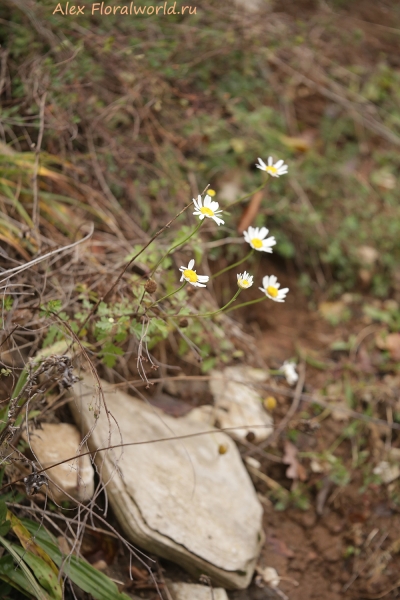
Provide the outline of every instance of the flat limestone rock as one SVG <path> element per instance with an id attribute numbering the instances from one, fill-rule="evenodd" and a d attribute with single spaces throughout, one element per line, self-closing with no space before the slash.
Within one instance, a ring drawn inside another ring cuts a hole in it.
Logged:
<path id="1" fill-rule="evenodd" d="M 171 593 L 173 600 L 229 600 L 226 591 L 222 588 L 213 588 L 212 592 L 209 586 L 185 583 L 178 582 L 178 583 L 168 583 L 168 589 Z"/>
<path id="2" fill-rule="evenodd" d="M 214 398 L 214 408 L 210 415 L 214 420 L 218 422 L 221 428 L 239 428 L 228 433 L 237 440 L 245 440 L 250 431 L 254 436 L 254 441 L 260 442 L 268 438 L 273 430 L 273 418 L 263 409 L 262 398 L 253 384 L 268 380 L 268 374 L 260 369 L 256 369 L 243 365 L 232 367 L 227 367 L 221 371 L 211 371 L 210 388 Z M 206 412 L 205 406 L 193 410 Z"/>
<path id="3" fill-rule="evenodd" d="M 46 468 L 70 457 L 77 456 L 82 437 L 78 430 L 74 425 L 66 423 L 43 423 L 40 429 L 29 431 L 29 443 L 42 468 Z M 56 466 L 48 470 L 50 494 L 58 502 L 69 500 L 71 495 L 75 500 L 82 502 L 90 500 L 94 492 L 94 471 L 88 455 L 75 458 L 71 461 Z M 25 430 L 22 437 L 28 442 L 28 437 Z"/>
<path id="4" fill-rule="evenodd" d="M 202 574 L 210 575 L 212 583 L 233 589 L 246 587 L 250 582 L 263 539 L 262 526 L 262 507 L 233 440 L 224 434 L 186 416 L 175 419 L 102 381 L 101 385 L 109 416 L 102 406 L 99 417 L 95 390 L 98 386 L 89 375 L 84 375 L 83 380 L 73 386 L 74 396 L 70 404 L 74 417 L 86 433 L 94 428 L 88 440 L 89 449 L 93 450 L 110 445 L 135 443 L 133 445 L 97 453 L 96 460 L 102 479 L 106 484 L 109 501 L 128 538 L 142 548 L 181 565 L 198 578 Z M 150 443 L 146 442 L 163 438 L 186 436 L 211 430 L 211 434 Z M 226 453 L 219 453 L 219 446 L 225 446 Z"/>

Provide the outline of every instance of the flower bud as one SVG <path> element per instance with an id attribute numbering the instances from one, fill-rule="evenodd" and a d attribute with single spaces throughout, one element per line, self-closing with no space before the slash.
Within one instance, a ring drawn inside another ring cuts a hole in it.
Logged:
<path id="1" fill-rule="evenodd" d="M 144 287 L 145 291 L 150 294 L 152 294 L 156 292 L 157 288 L 158 287 L 156 282 L 152 279 L 148 279 Z"/>
<path id="2" fill-rule="evenodd" d="M 265 398 L 263 402 L 265 409 L 266 409 L 272 412 L 276 407 L 277 406 L 277 402 L 274 396 L 269 396 Z"/>

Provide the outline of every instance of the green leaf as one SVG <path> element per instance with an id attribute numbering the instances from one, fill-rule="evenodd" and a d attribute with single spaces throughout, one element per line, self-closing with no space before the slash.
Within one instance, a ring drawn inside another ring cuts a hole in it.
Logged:
<path id="1" fill-rule="evenodd" d="M 30 570 L 26 564 L 15 549 L 15 545 L 8 542 L 5 538 L 0 536 L 0 542 L 9 553 L 15 560 L 22 571 L 22 573 L 13 568 L 12 573 L 8 572 L 8 578 L 2 577 L 2 579 L 13 585 L 16 583 L 15 587 L 25 590 L 36 597 L 37 600 L 52 600 L 50 596 L 41 588 Z M 22 574 L 25 576 L 24 578 L 15 576 L 17 573 Z M 19 547 L 22 552 L 27 552 Z"/>
<path id="2" fill-rule="evenodd" d="M 110 310 L 108 306 L 105 302 L 101 302 L 98 307 L 97 312 L 98 315 L 101 316 L 108 316 L 110 312 Z"/>
<path id="3" fill-rule="evenodd" d="M 368 316 L 374 320 L 389 324 L 391 323 L 392 317 L 390 313 L 386 310 L 382 310 L 373 306 L 369 305 L 364 305 L 363 310 L 364 314 Z"/>
<path id="4" fill-rule="evenodd" d="M 167 337 L 168 335 L 168 326 L 166 322 L 164 320 L 155 318 L 157 319 L 152 319 L 151 323 L 151 327 L 155 327 L 153 328 L 157 330 L 164 336 L 162 337 Z"/>
<path id="5" fill-rule="evenodd" d="M 12 399 L 16 397 L 20 392 L 25 384 L 28 378 L 28 370 L 26 366 L 21 373 L 19 377 L 16 385 L 12 393 Z"/>
<path id="6" fill-rule="evenodd" d="M 54 537 L 49 534 L 43 527 L 27 519 L 21 519 L 26 528 L 35 536 L 36 543 L 41 546 L 57 565 L 63 568 L 63 572 L 79 587 L 84 591 L 92 595 L 95 600 L 131 600 L 126 594 L 119 592 L 116 584 L 112 581 L 103 573 L 97 570 L 84 560 L 73 555 L 66 560 L 65 557 L 58 548 Z"/>
<path id="7" fill-rule="evenodd" d="M 7 514 L 7 507 L 5 502 L 3 498 L 0 498 L 0 523 L 2 523 L 6 520 Z"/>
<path id="8" fill-rule="evenodd" d="M 7 534 L 10 528 L 11 524 L 9 520 L 7 520 L 7 508 L 6 503 L 4 497 L 0 497 L 0 535 L 3 536 Z"/>
<path id="9" fill-rule="evenodd" d="M 111 368 L 114 366 L 117 360 L 117 356 L 120 356 L 124 354 L 124 351 L 113 344 L 113 343 L 109 342 L 104 345 L 102 350 L 100 354 L 102 358 L 105 365 Z"/>
<path id="10" fill-rule="evenodd" d="M 33 589 L 24 573 L 20 569 L 16 568 L 14 561 L 11 556 L 7 554 L 0 559 L 0 578 L 4 583 L 0 587 L 0 593 L 8 593 L 8 591 L 3 591 L 3 587 L 5 584 L 13 587 L 26 596 L 31 597 L 33 593 Z"/>
<path id="11" fill-rule="evenodd" d="M 0 536 L 4 536 L 9 532 L 11 525 L 10 521 L 6 520 L 0 526 Z"/>
<path id="12" fill-rule="evenodd" d="M 18 517 L 15 516 L 11 511 L 7 511 L 7 517 L 11 523 L 12 528 L 17 537 L 24 548 L 37 556 L 46 563 L 57 577 L 59 576 L 59 570 L 46 552 L 36 543 L 34 538 Z"/>
<path id="13" fill-rule="evenodd" d="M 16 544 L 12 544 L 15 551 L 20 557 L 30 568 L 33 572 L 37 580 L 41 586 L 49 595 L 52 600 L 62 600 L 62 588 L 57 576 L 52 569 L 43 559 L 29 551 Z"/>

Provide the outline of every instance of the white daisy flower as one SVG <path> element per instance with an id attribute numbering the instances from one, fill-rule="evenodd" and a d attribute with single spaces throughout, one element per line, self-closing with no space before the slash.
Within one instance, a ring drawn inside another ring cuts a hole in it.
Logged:
<path id="1" fill-rule="evenodd" d="M 192 213 L 200 219 L 202 221 L 205 217 L 213 219 L 217 224 L 217 225 L 224 224 L 224 221 L 216 215 L 222 213 L 222 210 L 219 210 L 219 204 L 217 201 L 213 201 L 207 193 L 203 202 L 201 195 L 198 195 L 197 202 L 194 198 L 193 200 L 196 211 Z"/>
<path id="2" fill-rule="evenodd" d="M 252 286 L 253 284 L 253 276 L 251 276 L 246 271 L 242 274 L 237 274 L 237 282 L 238 286 L 242 289 L 246 289 Z"/>
<path id="3" fill-rule="evenodd" d="M 272 247 L 277 243 L 274 236 L 265 239 L 268 234 L 269 230 L 265 227 L 259 228 L 254 228 L 250 226 L 247 231 L 243 232 L 245 240 L 253 249 L 270 253 L 272 253 Z"/>
<path id="4" fill-rule="evenodd" d="M 278 177 L 288 172 L 288 166 L 284 164 L 284 160 L 279 160 L 273 165 L 273 158 L 270 156 L 268 159 L 268 165 L 266 165 L 262 159 L 258 157 L 259 164 L 256 164 L 256 167 L 267 172 L 270 175 L 274 177 Z"/>
<path id="5" fill-rule="evenodd" d="M 276 276 L 273 275 L 269 276 L 265 276 L 262 281 L 263 287 L 258 288 L 265 293 L 267 297 L 277 302 L 284 302 L 289 288 L 280 289 L 280 283 L 278 283 Z"/>
<path id="6" fill-rule="evenodd" d="M 188 282 L 192 285 L 198 287 L 206 287 L 205 283 L 208 282 L 209 278 L 208 276 L 197 275 L 196 271 L 192 270 L 195 262 L 193 258 L 189 263 L 187 267 L 181 266 L 179 270 L 183 273 L 182 274 L 180 281 L 184 280 Z"/>
<path id="7" fill-rule="evenodd" d="M 292 362 L 288 361 L 285 361 L 282 366 L 281 365 L 280 371 L 282 371 L 289 385 L 293 385 L 297 382 L 298 378 L 298 375 L 296 371 L 296 364 Z"/>

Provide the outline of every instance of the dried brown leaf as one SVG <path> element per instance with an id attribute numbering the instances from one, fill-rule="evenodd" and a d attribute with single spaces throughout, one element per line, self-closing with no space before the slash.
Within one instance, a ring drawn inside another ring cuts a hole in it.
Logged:
<path id="1" fill-rule="evenodd" d="M 258 213 L 259 209 L 263 196 L 263 189 L 254 194 L 249 204 L 243 212 L 237 229 L 238 233 L 242 234 L 253 222 Z"/>
<path id="2" fill-rule="evenodd" d="M 304 481 L 307 479 L 306 469 L 298 462 L 297 456 L 298 450 L 290 441 L 286 440 L 284 443 L 284 455 L 282 461 L 285 464 L 289 465 L 285 475 L 290 479 Z"/>

